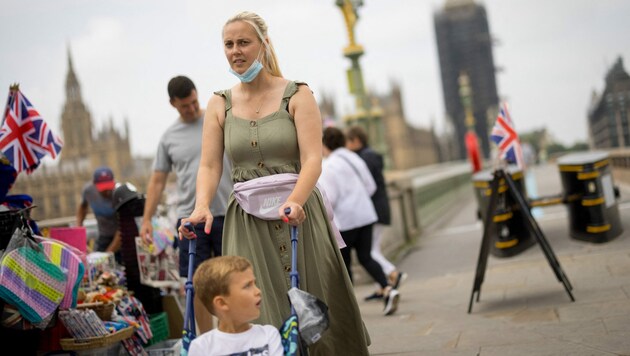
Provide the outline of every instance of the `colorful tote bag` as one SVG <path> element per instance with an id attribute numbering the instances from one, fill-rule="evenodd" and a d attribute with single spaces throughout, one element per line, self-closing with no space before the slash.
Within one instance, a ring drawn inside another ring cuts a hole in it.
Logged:
<path id="1" fill-rule="evenodd" d="M 76 307 L 77 301 L 78 290 L 84 275 L 84 266 L 80 257 L 67 245 L 51 239 L 44 239 L 41 244 L 46 255 L 51 262 L 59 267 L 66 275 L 66 283 L 64 295 L 59 307 L 63 309 Z"/>
<path id="2" fill-rule="evenodd" d="M 66 277 L 62 270 L 50 261 L 43 251 L 43 247 L 33 240 L 32 233 L 28 227 L 23 225 L 15 231 L 11 240 L 5 252 L 0 259 L 0 297 L 17 308 L 25 319 L 42 329 L 46 327 L 53 316 L 64 296 L 66 284 Z"/>

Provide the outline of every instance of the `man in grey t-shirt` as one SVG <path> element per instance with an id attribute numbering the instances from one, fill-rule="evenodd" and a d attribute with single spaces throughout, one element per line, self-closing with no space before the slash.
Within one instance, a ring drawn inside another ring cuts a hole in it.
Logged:
<path id="1" fill-rule="evenodd" d="M 152 231 L 151 219 L 155 213 L 166 184 L 169 172 L 173 171 L 177 178 L 177 209 L 178 219 L 176 228 L 179 228 L 181 218 L 189 216 L 193 210 L 195 202 L 196 179 L 201 153 L 201 146 L 204 112 L 200 108 L 194 83 L 188 77 L 178 76 L 169 80 L 168 89 L 171 104 L 181 115 L 174 124 L 169 127 L 160 140 L 151 178 L 148 185 L 140 235 L 147 243 L 151 242 Z M 210 210 L 215 217 L 210 234 L 205 234 L 203 222 L 194 228 L 198 239 L 196 250 L 195 269 L 202 262 L 209 258 L 221 255 L 223 222 L 226 211 L 228 198 L 233 188 L 231 177 L 231 164 L 224 156 L 223 165 L 223 172 L 216 195 L 211 204 Z M 211 316 L 195 297 L 196 319 L 201 333 L 211 329 L 212 324 Z M 187 277 L 188 261 L 188 243 L 179 244 L 180 276 Z"/>

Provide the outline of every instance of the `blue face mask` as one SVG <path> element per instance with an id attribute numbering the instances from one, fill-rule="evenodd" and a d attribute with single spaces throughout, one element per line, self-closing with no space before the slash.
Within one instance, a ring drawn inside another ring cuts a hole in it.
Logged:
<path id="1" fill-rule="evenodd" d="M 231 68 L 230 67 L 229 72 L 236 76 L 240 81 L 244 83 L 248 83 L 254 80 L 263 68 L 262 64 L 257 58 L 246 71 L 242 74 L 238 73 Z"/>

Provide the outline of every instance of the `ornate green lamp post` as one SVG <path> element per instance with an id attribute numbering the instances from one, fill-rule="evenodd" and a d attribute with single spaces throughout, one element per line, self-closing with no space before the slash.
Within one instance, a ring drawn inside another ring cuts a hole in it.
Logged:
<path id="1" fill-rule="evenodd" d="M 356 109 L 356 113 L 344 117 L 344 121 L 347 126 L 357 124 L 363 126 L 366 130 L 370 138 L 372 148 L 383 154 L 387 153 L 382 120 L 382 109 L 371 102 L 366 92 L 363 81 L 362 71 L 359 62 L 359 58 L 364 54 L 364 50 L 362 46 L 356 43 L 354 29 L 358 18 L 358 8 L 363 5 L 363 0 L 336 0 L 336 4 L 342 12 L 348 33 L 349 44 L 343 50 L 343 55 L 351 60 L 351 66 L 347 71 L 347 76 L 350 93 L 355 96 Z"/>

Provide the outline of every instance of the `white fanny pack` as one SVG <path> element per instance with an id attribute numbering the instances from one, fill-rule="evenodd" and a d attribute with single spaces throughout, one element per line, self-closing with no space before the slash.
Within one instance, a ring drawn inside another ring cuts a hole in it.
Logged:
<path id="1" fill-rule="evenodd" d="M 248 181 L 234 184 L 234 197 L 244 211 L 261 219 L 266 220 L 281 220 L 278 210 L 287 200 L 294 188 L 298 178 L 297 174 L 284 173 L 286 174 L 278 174 L 252 179 Z"/>
<path id="2" fill-rule="evenodd" d="M 234 195 L 235 199 L 244 211 L 249 214 L 264 220 L 280 220 L 281 218 L 278 212 L 281 205 L 285 203 L 293 190 L 298 179 L 299 175 L 291 173 L 281 173 L 252 179 L 245 182 L 239 182 L 234 184 Z M 334 225 L 332 207 L 326 197 L 325 193 L 318 185 L 318 188 L 322 196 L 327 211 L 327 215 L 340 249 L 346 246 L 336 225 Z"/>

